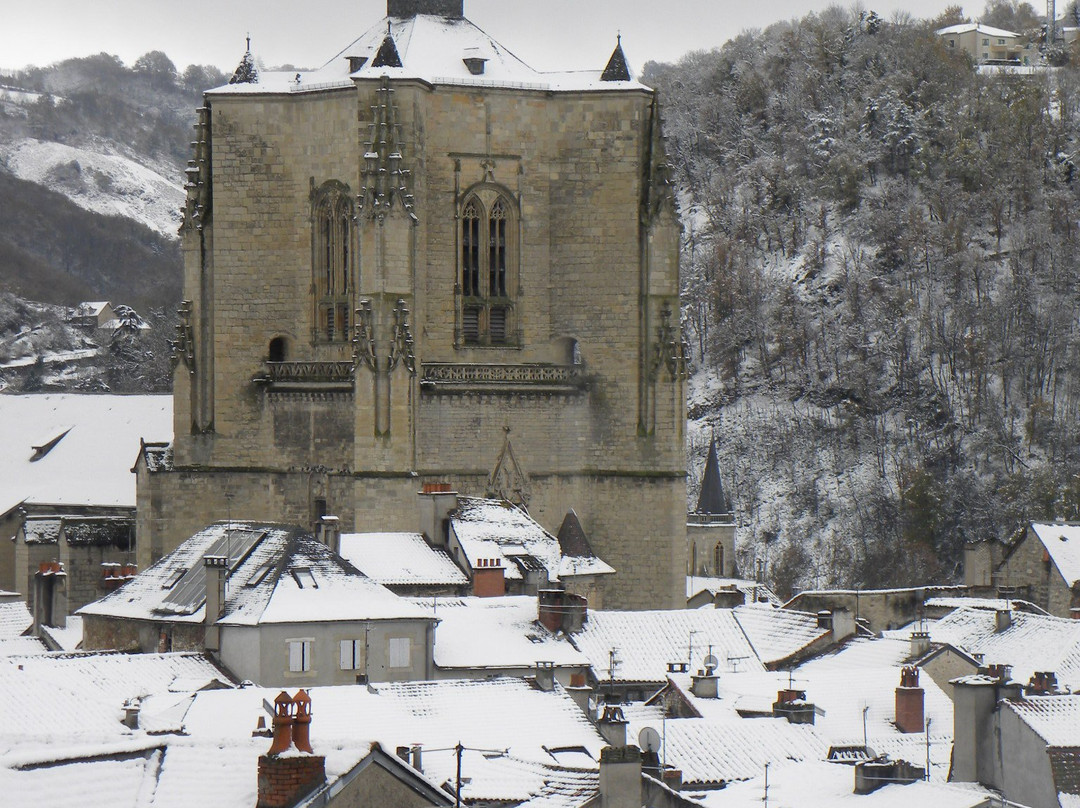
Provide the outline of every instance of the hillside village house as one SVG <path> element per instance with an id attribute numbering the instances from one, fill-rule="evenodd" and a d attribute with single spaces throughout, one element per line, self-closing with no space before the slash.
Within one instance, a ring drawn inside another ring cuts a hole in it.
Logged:
<path id="1" fill-rule="evenodd" d="M 631 77 L 621 46 L 595 54 L 595 70 L 545 73 L 530 68 L 465 18 L 463 0 L 388 0 L 387 15 L 317 71 L 238 71 L 237 82 L 208 91 L 198 118 L 182 228 L 185 288 L 175 353 L 173 441 L 155 460 L 139 465 L 138 559 L 144 568 L 227 511 L 239 518 L 313 526 L 323 514 L 339 516 L 341 532 L 414 530 L 412 497 L 426 484 L 446 484 L 459 493 L 526 504 L 531 517 L 553 534 L 571 506 L 597 555 L 616 571 L 597 579 L 605 604 L 675 608 L 685 603 L 685 350 L 679 319 L 679 224 L 656 93 Z"/>
<path id="2" fill-rule="evenodd" d="M 992 539 L 965 545 L 964 566 L 964 582 L 971 594 L 993 597 L 1022 598 L 1058 617 L 1077 617 L 1080 613 L 1080 524 L 1063 522 L 1045 523 L 1033 522 L 1006 544 Z"/>
<path id="3" fill-rule="evenodd" d="M 1017 33 L 984 25 L 976 22 L 959 24 L 939 29 L 934 32 L 942 41 L 946 48 L 963 51 L 969 55 L 974 62 L 982 64 L 991 63 L 1004 63 L 1027 64 L 1031 53 L 1031 47 L 1025 36 Z"/>
<path id="4" fill-rule="evenodd" d="M 135 562 L 134 550 L 124 540 L 120 545 L 96 544 L 98 551 L 88 551 L 93 542 L 84 542 L 78 552 L 73 545 L 60 546 L 46 542 L 52 551 L 40 545 L 37 552 L 24 553 L 16 565 L 16 537 L 26 519 L 52 519 L 58 528 L 60 519 L 135 518 L 136 488 L 131 466 L 139 452 L 141 436 L 168 436 L 172 418 L 172 397 L 159 395 L 110 395 L 44 394 L 36 395 L 0 396 L 0 588 L 19 592 L 24 600 L 32 598 L 32 580 L 42 561 L 64 563 L 79 557 L 89 573 L 91 562 L 123 565 Z M 108 591 L 103 588 L 91 600 Z M 102 576 L 100 566 L 93 573 Z"/>

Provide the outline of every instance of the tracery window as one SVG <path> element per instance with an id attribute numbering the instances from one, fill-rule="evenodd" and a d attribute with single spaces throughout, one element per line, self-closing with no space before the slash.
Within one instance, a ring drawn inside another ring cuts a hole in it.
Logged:
<path id="1" fill-rule="evenodd" d="M 507 345 L 516 342 L 513 329 L 513 305 L 512 292 L 517 265 L 516 206 L 503 192 L 491 187 L 482 187 L 470 193 L 462 206 L 460 215 L 459 344 L 474 345 Z"/>
<path id="2" fill-rule="evenodd" d="M 355 259 L 353 254 L 354 232 L 354 202 L 347 186 L 337 181 L 329 181 L 314 191 L 312 216 L 313 228 L 313 294 L 314 298 L 313 333 L 316 342 L 347 342 L 350 338 L 350 316 L 352 308 L 353 282 Z"/>

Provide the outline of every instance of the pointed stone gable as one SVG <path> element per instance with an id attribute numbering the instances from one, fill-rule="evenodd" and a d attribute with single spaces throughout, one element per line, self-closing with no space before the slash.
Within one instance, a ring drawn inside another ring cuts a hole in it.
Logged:
<path id="1" fill-rule="evenodd" d="M 558 532 L 557 537 L 563 555 L 575 557 L 591 557 L 595 555 L 575 511 L 571 509 L 566 514 Z"/>
<path id="2" fill-rule="evenodd" d="M 621 47 L 621 35 L 617 44 L 601 76 L 601 81 L 630 81 L 631 77 L 624 53 Z"/>
<path id="3" fill-rule="evenodd" d="M 463 6 L 463 0 L 388 0 L 387 7 L 387 16 L 407 18 L 422 14 L 459 19 L 464 17 Z"/>
<path id="4" fill-rule="evenodd" d="M 700 494 L 695 513 L 712 514 L 726 514 L 731 512 L 731 506 L 723 490 L 718 461 L 715 438 L 711 443 L 703 477 Z"/>
<path id="5" fill-rule="evenodd" d="M 505 432 L 504 442 L 497 461 L 488 481 L 488 496 L 504 500 L 511 503 L 525 507 L 528 503 L 529 495 L 529 479 L 516 459 L 510 439 L 510 428 L 506 427 Z"/>
<path id="6" fill-rule="evenodd" d="M 372 63 L 372 67 L 402 67 L 403 65 L 391 33 L 388 30 L 387 34 L 382 43 Z"/>

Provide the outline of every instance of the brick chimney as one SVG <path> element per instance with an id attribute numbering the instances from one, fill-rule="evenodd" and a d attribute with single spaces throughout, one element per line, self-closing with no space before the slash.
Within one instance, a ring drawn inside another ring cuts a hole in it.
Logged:
<path id="1" fill-rule="evenodd" d="M 220 650 L 220 631 L 216 621 L 222 616 L 226 597 L 226 582 L 228 574 L 229 560 L 226 556 L 214 556 L 208 555 L 203 558 L 205 572 L 206 594 L 204 624 L 204 647 L 208 650 L 215 651 Z"/>
<path id="2" fill-rule="evenodd" d="M 813 704 L 806 701 L 806 691 L 791 689 L 778 690 L 777 700 L 772 706 L 774 716 L 786 718 L 790 724 L 815 724 L 815 708 Z"/>
<path id="3" fill-rule="evenodd" d="M 924 690 L 919 685 L 919 669 L 914 666 L 906 666 L 902 668 L 900 686 L 895 689 L 895 724 L 901 733 L 917 733 L 924 731 Z"/>
<path id="4" fill-rule="evenodd" d="M 500 558 L 478 558 L 472 570 L 473 588 L 473 595 L 477 597 L 498 597 L 506 594 L 505 571 Z"/>
<path id="5" fill-rule="evenodd" d="M 289 808 L 325 784 L 325 758 L 312 754 L 308 735 L 311 718 L 311 702 L 305 691 L 300 690 L 294 700 L 283 690 L 275 700 L 274 737 L 270 750 L 258 760 L 258 795 L 257 808 Z"/>
<path id="6" fill-rule="evenodd" d="M 585 597 L 568 593 L 559 589 L 540 589 L 538 593 L 538 621 L 552 632 L 561 630 L 571 633 L 579 631 L 588 619 L 588 602 Z"/>
<path id="7" fill-rule="evenodd" d="M 1055 672 L 1035 672 L 1030 679 L 1028 684 L 1025 689 L 1026 695 L 1056 695 L 1060 693 Z"/>

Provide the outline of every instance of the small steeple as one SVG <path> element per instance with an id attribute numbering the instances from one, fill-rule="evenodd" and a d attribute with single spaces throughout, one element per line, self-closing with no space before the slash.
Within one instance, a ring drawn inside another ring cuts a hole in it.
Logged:
<path id="1" fill-rule="evenodd" d="M 731 505 L 727 498 L 723 489 L 719 468 L 715 437 L 713 438 L 706 463 L 698 502 L 694 513 L 707 514 L 727 514 L 732 512 Z"/>
<path id="2" fill-rule="evenodd" d="M 390 29 L 390 24 L 388 21 L 387 26 L 387 33 L 371 65 L 373 67 L 401 67 L 403 66 Z"/>
<path id="3" fill-rule="evenodd" d="M 632 80 L 626 60 L 625 55 L 621 47 L 621 34 L 619 34 L 617 40 L 617 44 L 601 76 L 601 81 L 628 81 Z"/>
<path id="4" fill-rule="evenodd" d="M 574 557 L 591 557 L 595 555 L 575 511 L 571 508 L 565 516 L 556 537 L 563 555 Z"/>
<path id="5" fill-rule="evenodd" d="M 259 74 L 251 52 L 251 39 L 249 34 L 246 38 L 246 51 L 240 63 L 229 80 L 229 84 L 254 83 L 258 83 L 259 79 Z"/>

